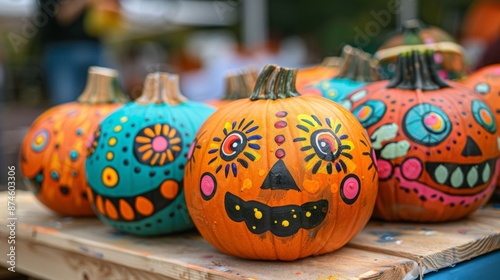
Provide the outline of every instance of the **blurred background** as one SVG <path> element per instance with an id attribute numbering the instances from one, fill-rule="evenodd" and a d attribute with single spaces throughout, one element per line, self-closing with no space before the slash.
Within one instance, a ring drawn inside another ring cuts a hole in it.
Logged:
<path id="1" fill-rule="evenodd" d="M 267 63 L 275 63 L 283 66 L 303 68 L 319 64 L 326 56 L 338 56 L 342 47 L 347 43 L 373 54 L 386 39 L 394 34 L 405 20 L 418 18 L 424 23 L 438 27 L 445 31 L 464 47 L 469 69 L 473 69 L 481 63 L 495 63 L 494 59 L 485 60 L 488 49 L 499 42 L 500 28 L 500 1 L 490 0 L 353 0 L 347 1 L 289 0 L 71 0 L 0 0 L 0 166 L 17 165 L 18 149 L 25 132 L 38 115 L 53 105 L 74 100 L 83 89 L 89 65 L 107 66 L 119 70 L 122 89 L 133 99 L 140 94 L 146 73 L 157 71 L 180 73 L 181 91 L 190 99 L 200 101 L 215 99 L 223 95 L 223 76 L 227 70 L 250 65 L 260 68 Z M 0 173 L 0 186 L 5 180 L 6 171 Z"/>

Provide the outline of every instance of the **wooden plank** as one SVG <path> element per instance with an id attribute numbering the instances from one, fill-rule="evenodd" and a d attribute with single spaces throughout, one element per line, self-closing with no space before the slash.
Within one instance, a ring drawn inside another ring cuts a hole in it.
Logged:
<path id="1" fill-rule="evenodd" d="M 140 279 L 163 280 L 173 280 L 173 278 L 168 277 L 158 274 L 147 272 L 142 270 L 134 269 L 80 254 L 58 249 L 34 242 L 25 241 L 27 242 L 19 242 L 16 247 L 17 261 L 20 265 L 16 267 L 16 271 L 28 275 L 44 279 L 123 279 L 136 280 Z M 8 260 L 4 249 L 8 244 L 4 240 L 0 240 L 0 262 L 4 263 Z"/>
<path id="2" fill-rule="evenodd" d="M 159 238 L 141 238 L 123 234 L 115 231 L 94 218 L 80 219 L 62 218 L 49 212 L 28 193 L 19 191 L 16 198 L 18 223 L 17 242 L 33 244 L 43 249 L 61 250 L 69 254 L 82 256 L 114 265 L 119 265 L 133 270 L 140 270 L 177 279 L 327 279 L 413 279 L 419 276 L 419 268 L 415 261 L 395 256 L 345 247 L 333 253 L 291 262 L 272 262 L 243 260 L 222 254 L 209 244 L 196 231 Z M 1 205 L 6 205 L 6 196 L 2 194 L 0 198 L 0 219 L 5 221 L 7 214 Z M 0 239 L 4 239 L 7 234 L 5 227 L 0 227 Z M 25 265 L 20 257 L 18 264 L 21 268 Z"/>
<path id="3" fill-rule="evenodd" d="M 399 256 L 413 260 L 419 263 L 424 274 L 428 272 L 452 266 L 460 262 L 500 249 L 500 209 L 492 207 L 486 207 L 459 221 L 443 223 L 427 224 L 389 223 L 370 221 L 363 231 L 349 243 L 350 247 Z"/>

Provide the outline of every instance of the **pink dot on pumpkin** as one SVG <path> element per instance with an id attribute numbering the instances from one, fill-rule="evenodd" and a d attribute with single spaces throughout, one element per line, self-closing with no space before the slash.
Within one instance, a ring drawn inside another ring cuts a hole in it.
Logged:
<path id="1" fill-rule="evenodd" d="M 287 116 L 289 114 L 285 111 L 280 111 L 275 114 L 277 117 L 283 118 Z"/>
<path id="2" fill-rule="evenodd" d="M 351 177 L 352 178 L 348 178 L 344 183 L 343 190 L 344 197 L 350 200 L 354 199 L 358 195 L 359 191 L 360 188 L 359 183 L 356 179 Z"/>
<path id="3" fill-rule="evenodd" d="M 420 175 L 422 171 L 422 164 L 419 159 L 414 158 L 410 158 L 406 160 L 403 163 L 401 168 L 402 174 L 406 179 L 411 180 L 417 180 Z"/>
<path id="4" fill-rule="evenodd" d="M 435 43 L 435 40 L 432 38 L 428 37 L 423 40 L 425 44 L 431 44 Z"/>
<path id="5" fill-rule="evenodd" d="M 389 161 L 381 159 L 379 159 L 378 161 L 377 159 L 377 163 L 379 175 L 380 180 L 381 179 L 387 179 L 391 176 L 393 171 L 393 167 L 391 163 Z"/>
<path id="6" fill-rule="evenodd" d="M 200 185 L 200 188 L 204 196 L 209 197 L 211 197 L 212 196 L 215 189 L 215 182 L 212 176 L 211 176 L 207 174 L 202 177 Z"/>
<path id="7" fill-rule="evenodd" d="M 448 74 L 446 70 L 440 69 L 442 70 L 438 70 L 438 73 L 440 77 L 444 79 L 448 79 Z"/>
<path id="8" fill-rule="evenodd" d="M 152 149 L 156 152 L 162 152 L 166 150 L 168 146 L 168 143 L 164 136 L 156 136 L 152 141 Z"/>
<path id="9" fill-rule="evenodd" d="M 276 128 L 283 128 L 287 127 L 287 122 L 283 121 L 279 121 L 275 123 L 274 126 Z"/>
<path id="10" fill-rule="evenodd" d="M 285 155 L 285 151 L 282 149 L 278 149 L 277 151 L 276 149 L 275 156 L 279 159 L 280 159 L 284 157 Z"/>
<path id="11" fill-rule="evenodd" d="M 434 55 L 434 59 L 437 64 L 441 64 L 444 60 L 444 59 L 443 55 L 439 53 L 435 53 Z"/>
<path id="12" fill-rule="evenodd" d="M 495 68 L 492 70 L 493 74 L 498 75 L 500 75 L 500 67 L 496 67 L 498 68 Z"/>

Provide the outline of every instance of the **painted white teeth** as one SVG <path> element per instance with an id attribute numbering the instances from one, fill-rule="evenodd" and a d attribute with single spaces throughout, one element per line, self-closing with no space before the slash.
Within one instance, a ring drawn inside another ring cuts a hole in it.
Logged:
<path id="1" fill-rule="evenodd" d="M 478 180 L 478 170 L 477 172 L 478 166 L 473 166 L 469 171 L 467 175 L 467 182 L 469 187 L 472 188 L 475 186 Z"/>
<path id="2" fill-rule="evenodd" d="M 440 184 L 444 184 L 446 181 L 449 175 L 448 170 L 444 165 L 440 164 L 436 169 L 435 171 L 435 175 L 436 181 Z"/>
<path id="3" fill-rule="evenodd" d="M 485 162 L 483 166 L 477 165 L 470 166 L 469 170 L 465 175 L 464 170 L 468 167 L 464 166 L 457 166 L 453 169 L 445 164 L 440 164 L 435 168 L 434 173 L 434 179 L 437 183 L 442 184 L 448 184 L 455 188 L 460 188 L 465 185 L 465 180 L 468 187 L 473 188 L 481 184 L 487 183 L 491 179 L 492 175 L 492 167 L 490 162 Z"/>
<path id="4" fill-rule="evenodd" d="M 486 163 L 482 173 L 482 179 L 484 183 L 488 182 L 490 178 L 491 174 L 491 169 L 489 163 Z"/>
<path id="5" fill-rule="evenodd" d="M 464 179 L 464 175 L 460 167 L 457 167 L 453 172 L 451 175 L 450 181 L 452 186 L 455 188 L 459 188 L 462 184 Z"/>

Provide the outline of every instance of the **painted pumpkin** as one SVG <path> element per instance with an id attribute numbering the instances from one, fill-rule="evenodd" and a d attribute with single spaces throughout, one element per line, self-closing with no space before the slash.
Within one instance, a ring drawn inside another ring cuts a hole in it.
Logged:
<path id="1" fill-rule="evenodd" d="M 227 104 L 232 101 L 249 97 L 252 92 L 253 87 L 256 81 L 258 73 L 252 69 L 248 69 L 242 70 L 228 72 L 225 77 L 225 92 L 223 98 L 219 100 L 214 100 L 206 102 L 206 104 L 214 107 L 218 108 Z"/>
<path id="2" fill-rule="evenodd" d="M 480 69 L 471 74 L 467 79 L 463 80 L 463 84 L 467 87 L 473 90 L 483 96 L 495 115 L 496 124 L 500 124 L 500 64 L 496 64 L 494 65 L 488 66 Z M 497 180 L 497 186 L 496 193 L 500 198 L 500 177 Z M 498 140 L 498 147 L 500 150 L 500 130 L 497 131 L 499 137 Z"/>
<path id="3" fill-rule="evenodd" d="M 117 77 L 117 72 L 108 68 L 90 67 L 88 82 L 84 91 L 77 101 L 56 106 L 48 110 L 36 119 L 25 136 L 20 151 L 20 159 L 21 171 L 26 183 L 41 202 L 50 209 L 64 216 L 90 216 L 94 215 L 87 197 L 87 182 L 85 177 L 84 164 L 89 142 L 100 121 L 106 116 L 125 102 L 126 98 L 118 88 Z"/>
<path id="4" fill-rule="evenodd" d="M 365 132 L 357 120 L 345 109 L 333 102 L 318 96 L 298 96 L 294 84 L 296 70 L 269 65 L 261 73 L 250 99 L 234 101 L 214 113 L 200 129 L 192 146 L 185 174 L 186 192 L 186 202 L 193 221 L 204 238 L 221 251 L 241 258 L 272 260 L 292 260 L 333 251 L 343 246 L 361 230 L 371 216 L 378 188 L 377 171 L 372 148 Z"/>
<path id="5" fill-rule="evenodd" d="M 343 63 L 338 74 L 333 78 L 329 78 L 310 84 L 298 89 L 301 94 L 306 95 L 310 94 L 322 96 L 334 101 L 340 102 L 346 99 L 349 94 L 363 86 L 374 81 L 378 80 L 378 76 L 376 68 L 377 62 L 371 58 L 371 56 L 359 49 L 346 45 L 343 49 Z"/>
<path id="6" fill-rule="evenodd" d="M 389 79 L 394 76 L 396 69 L 396 61 L 399 54 L 406 51 L 417 50 L 423 51 L 429 49 L 434 51 L 434 58 L 439 75 L 443 78 L 447 79 L 456 80 L 465 76 L 466 67 L 462 47 L 456 43 L 452 37 L 441 29 L 431 26 L 426 26 L 418 20 L 409 20 L 404 23 L 400 32 L 389 39 L 381 45 L 373 57 L 379 60 L 383 79 Z"/>
<path id="7" fill-rule="evenodd" d="M 432 51 L 421 53 L 416 51 L 400 54 L 397 75 L 390 81 L 377 82 L 362 89 L 352 95 L 353 113 L 367 130 L 377 155 L 380 181 L 379 193 L 373 216 L 391 221 L 439 222 L 459 219 L 471 213 L 486 203 L 493 191 L 497 180 L 495 175 L 499 172 L 499 153 L 496 134 L 498 128 L 492 112 L 481 97 L 458 83 L 441 79 L 435 70 Z"/>
<path id="8" fill-rule="evenodd" d="M 325 57 L 319 65 L 315 65 L 307 68 L 299 69 L 297 74 L 296 81 L 296 88 L 300 90 L 301 89 L 306 86 L 319 81 L 327 79 L 331 79 L 337 75 L 344 60 L 340 57 Z"/>
<path id="9" fill-rule="evenodd" d="M 147 76 L 142 96 L 119 109 L 102 121 L 99 128 L 96 132 L 86 162 L 87 176 L 90 188 L 89 192 L 95 212 L 100 219 L 120 231 L 143 236 L 158 235 L 181 231 L 194 227 L 185 206 L 183 176 L 189 148 L 197 130 L 205 119 L 213 112 L 212 108 L 200 103 L 188 101 L 178 92 L 178 76 L 164 73 L 155 73 Z"/>

